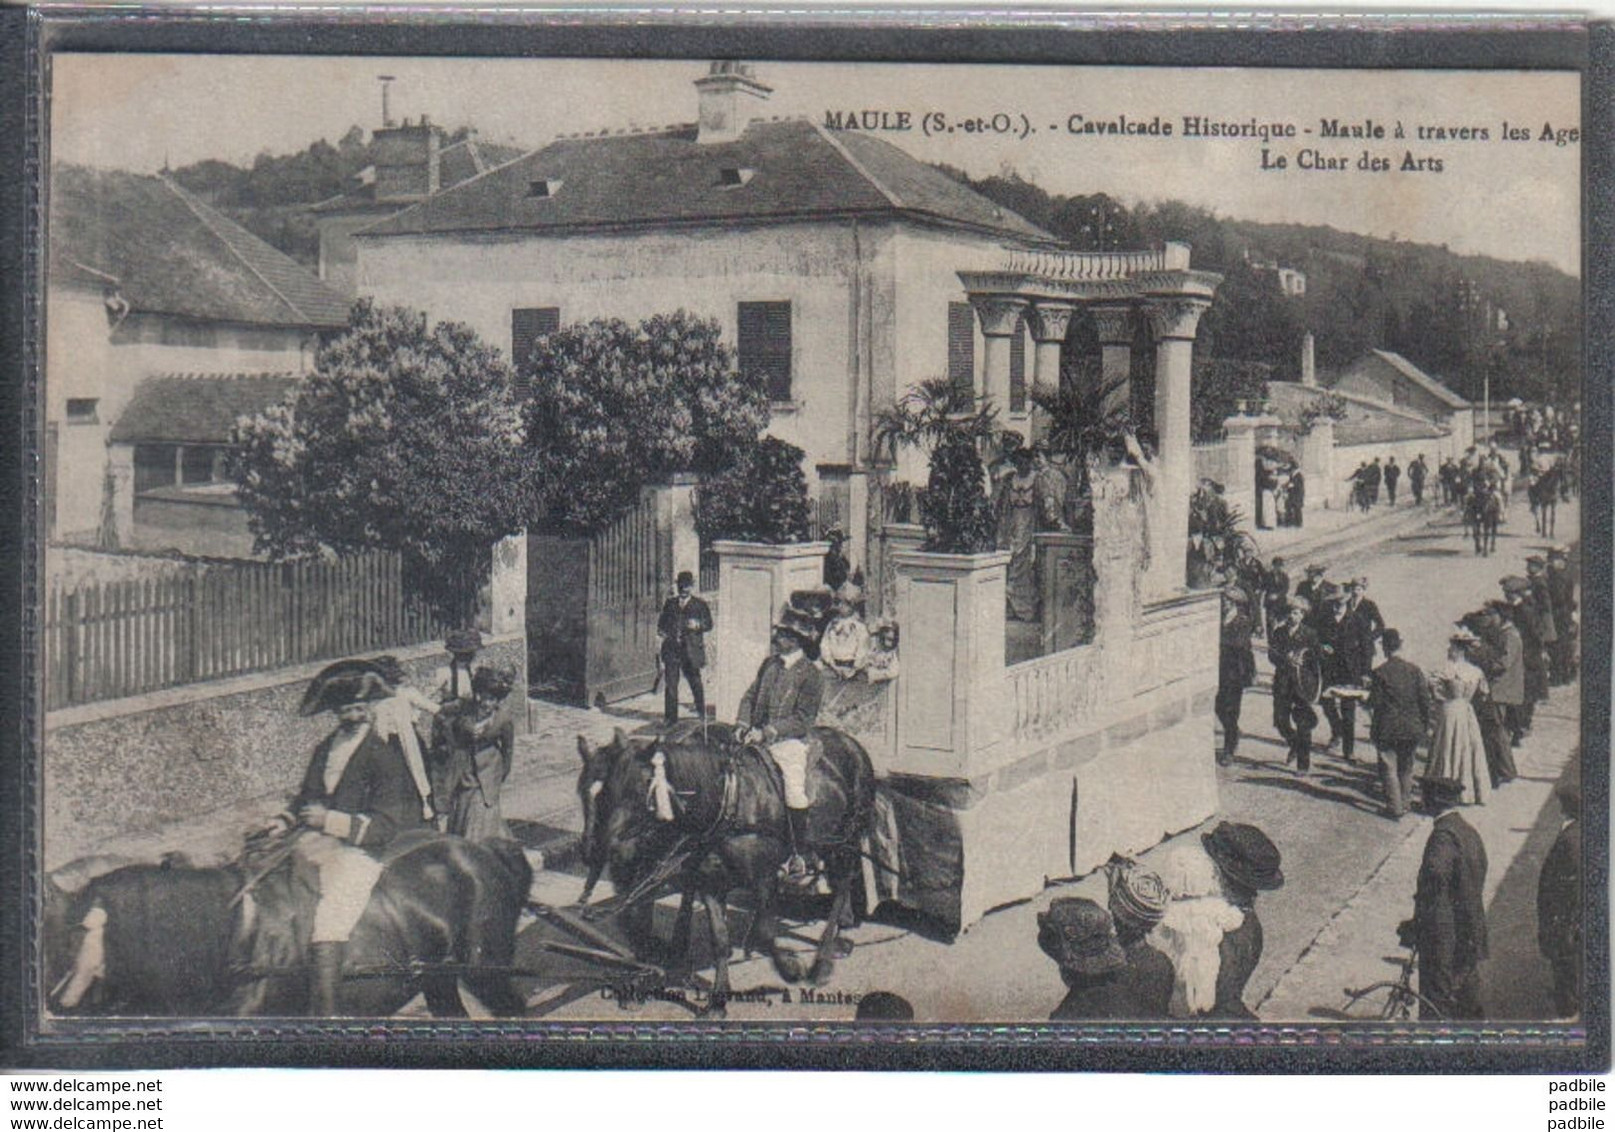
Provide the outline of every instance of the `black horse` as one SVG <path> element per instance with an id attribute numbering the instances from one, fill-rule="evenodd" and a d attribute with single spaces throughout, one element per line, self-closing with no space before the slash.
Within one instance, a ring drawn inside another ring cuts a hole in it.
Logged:
<path id="1" fill-rule="evenodd" d="M 767 945 L 776 970 L 789 983 L 809 978 L 818 986 L 828 981 L 833 971 L 839 929 L 854 917 L 853 896 L 861 878 L 861 851 L 873 822 L 875 779 L 869 756 L 855 740 L 833 728 L 814 728 L 814 740 L 823 752 L 808 780 L 813 799 L 808 824 L 810 848 L 821 857 L 832 899 L 830 912 L 809 971 L 793 952 L 780 946 L 776 904 L 780 869 L 790 850 L 787 819 L 778 774 L 767 752 L 737 744 L 727 729 L 682 722 L 663 735 L 631 739 L 619 730 L 610 743 L 594 748 L 580 735 L 578 743 L 583 762 L 577 786 L 584 812 L 583 855 L 589 871 L 582 900 L 585 905 L 603 871 L 622 895 L 648 896 L 665 881 L 678 884 L 684 895 L 673 937 L 675 953 L 687 957 L 694 898 L 700 898 L 707 911 L 716 970 L 708 1014 L 722 1015 L 730 990 L 728 966 L 731 947 L 725 911 L 728 894 L 737 889 L 746 893 L 755 913 L 743 946 L 746 954 Z M 641 945 L 650 943 L 647 901 L 636 901 L 643 910 L 629 925 Z M 659 817 L 657 794 L 665 801 Z"/>
<path id="2" fill-rule="evenodd" d="M 45 951 L 49 1007 L 60 1012 L 168 1016 L 287 1016 L 307 1013 L 307 953 L 313 879 L 284 861 L 243 892 L 244 867 L 194 868 L 172 864 L 125 866 L 91 880 L 75 894 L 47 897 Z M 345 1016 L 387 1016 L 421 992 L 436 1017 L 465 1017 L 459 980 L 496 1016 L 520 1015 L 526 1004 L 510 983 L 517 924 L 533 875 L 520 847 L 512 842 L 477 843 L 428 834 L 392 855 L 348 944 L 338 1010 Z"/>
<path id="3" fill-rule="evenodd" d="M 1489 556 L 1496 549 L 1497 533 L 1504 514 L 1504 497 L 1499 487 L 1477 485 L 1471 488 L 1465 504 L 1465 525 L 1472 535 L 1477 555 Z"/>
<path id="4" fill-rule="evenodd" d="M 1560 499 L 1562 482 L 1561 466 L 1555 465 L 1540 474 L 1528 488 L 1530 508 L 1536 520 L 1537 534 L 1542 537 L 1552 537 L 1555 533 L 1557 505 Z"/>

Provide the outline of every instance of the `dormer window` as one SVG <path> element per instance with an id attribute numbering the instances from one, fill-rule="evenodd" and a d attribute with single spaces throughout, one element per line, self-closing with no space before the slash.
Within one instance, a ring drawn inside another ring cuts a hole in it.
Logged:
<path id="1" fill-rule="evenodd" d="M 537 179 L 529 182 L 528 198 L 547 198 L 555 196 L 561 189 L 563 181 L 559 179 Z"/>
<path id="2" fill-rule="evenodd" d="M 724 167 L 720 169 L 719 187 L 725 189 L 732 189 L 746 185 L 755 176 L 756 170 L 751 168 L 743 167 Z"/>

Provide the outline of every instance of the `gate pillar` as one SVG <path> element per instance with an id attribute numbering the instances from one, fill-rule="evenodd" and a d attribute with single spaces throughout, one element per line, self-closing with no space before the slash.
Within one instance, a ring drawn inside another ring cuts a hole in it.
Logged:
<path id="1" fill-rule="evenodd" d="M 772 626 L 794 591 L 822 586 L 823 560 L 830 546 L 824 542 L 775 545 L 723 540 L 714 544 L 720 559 L 718 601 L 714 626 L 714 664 L 712 700 L 719 722 L 733 722 L 740 701 L 769 652 Z"/>

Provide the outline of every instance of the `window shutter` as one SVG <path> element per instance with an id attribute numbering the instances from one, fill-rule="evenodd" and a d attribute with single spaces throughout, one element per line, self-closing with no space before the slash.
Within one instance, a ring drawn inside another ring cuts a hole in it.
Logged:
<path id="1" fill-rule="evenodd" d="M 741 372 L 746 375 L 761 374 L 769 400 L 777 402 L 790 401 L 792 394 L 792 347 L 791 302 L 743 302 L 738 304 L 738 361 Z"/>
<path id="2" fill-rule="evenodd" d="M 949 380 L 957 387 L 968 390 L 974 395 L 974 339 L 975 315 L 969 302 L 953 302 L 948 304 L 947 342 L 948 349 L 947 372 Z"/>
<path id="3" fill-rule="evenodd" d="M 1024 412 L 1027 406 L 1026 357 L 1026 328 L 1024 316 L 1018 319 L 1010 341 L 1009 368 L 1009 412 Z"/>
<path id="4" fill-rule="evenodd" d="M 559 307 L 554 307 L 512 309 L 511 317 L 511 356 L 516 375 L 516 390 L 519 395 L 526 395 L 530 386 L 529 363 L 532 350 L 538 339 L 559 329 Z"/>

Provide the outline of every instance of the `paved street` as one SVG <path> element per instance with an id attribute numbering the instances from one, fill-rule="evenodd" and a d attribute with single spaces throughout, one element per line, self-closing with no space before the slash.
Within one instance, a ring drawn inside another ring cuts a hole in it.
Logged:
<path id="1" fill-rule="evenodd" d="M 1266 660 L 1258 688 L 1247 694 L 1244 715 L 1247 736 L 1235 765 L 1221 772 L 1222 818 L 1259 824 L 1284 853 L 1285 889 L 1264 896 L 1259 907 L 1267 939 L 1263 958 L 1246 998 L 1265 1020 L 1304 1021 L 1334 1016 L 1344 1001 L 1343 988 L 1394 977 L 1395 925 L 1411 914 L 1415 877 L 1430 821 L 1415 815 L 1394 823 L 1380 813 L 1370 744 L 1361 740 L 1355 767 L 1336 757 L 1315 756 L 1312 775 L 1301 780 L 1284 769 L 1284 748 L 1271 729 Z M 1037 947 L 1035 916 L 1055 895 L 1104 895 L 1099 877 L 1055 886 L 1036 900 L 993 913 L 952 943 L 927 938 L 913 925 L 870 923 L 850 933 L 858 945 L 820 1001 L 803 1001 L 795 989 L 787 1001 L 769 964 L 758 957 L 734 963 L 736 989 L 775 988 L 766 1001 L 732 1003 L 730 1018 L 846 1019 L 853 1009 L 835 993 L 893 989 L 913 1001 L 919 1019 L 1039 1020 L 1064 995 L 1057 971 Z M 1484 972 L 1497 1017 L 1546 1017 L 1548 976 L 1535 948 L 1535 874 L 1559 824 L 1551 790 L 1568 761 L 1577 734 L 1578 688 L 1555 689 L 1552 703 L 1538 709 L 1536 730 L 1516 754 L 1523 778 L 1497 792 L 1489 806 L 1464 812 L 1483 837 L 1491 861 L 1487 889 L 1492 910 L 1493 958 Z M 1407 658 L 1427 668 L 1442 660 L 1454 617 L 1498 594 L 1497 578 L 1524 571 L 1524 558 L 1547 544 L 1535 536 L 1522 499 L 1515 504 L 1492 558 L 1476 558 L 1454 515 L 1433 512 L 1431 524 L 1420 525 L 1409 508 L 1375 516 L 1378 533 L 1398 532 L 1391 540 L 1353 554 L 1338 547 L 1319 555 L 1336 579 L 1366 573 L 1388 624 L 1402 630 Z M 561 904 L 575 898 L 581 881 L 566 871 L 551 870 L 535 885 L 545 899 Z M 561 1005 L 540 994 L 552 1017 L 597 1017 L 603 1005 L 596 997 Z M 655 1001 L 635 1007 L 635 1019 L 689 1017 L 678 1005 Z M 551 739 L 550 773 L 572 776 L 570 746 L 558 757 Z M 1574 504 L 1559 511 L 1560 540 L 1577 530 L 1578 510 Z M 612 717 L 578 712 L 599 733 L 609 733 Z M 1300 553 L 1292 564 L 1294 575 L 1311 557 Z"/>
<path id="2" fill-rule="evenodd" d="M 1246 999 L 1266 1020 L 1302 1021 L 1331 1016 L 1343 1003 L 1342 989 L 1394 976 L 1395 925 L 1411 913 L 1414 882 L 1429 822 L 1420 816 L 1393 822 L 1380 814 L 1368 743 L 1360 742 L 1358 766 L 1318 754 L 1310 777 L 1299 779 L 1284 768 L 1284 748 L 1272 732 L 1265 658 L 1258 686 L 1245 696 L 1245 739 L 1235 765 L 1220 772 L 1222 817 L 1263 826 L 1283 852 L 1287 884 L 1259 904 L 1267 944 Z M 769 962 L 738 957 L 732 971 L 736 990 L 773 988 L 765 1001 L 734 1002 L 730 1018 L 846 1019 L 854 1009 L 837 994 L 891 988 L 912 1000 L 920 1020 L 1034 1021 L 1044 1018 L 1065 993 L 1056 968 L 1037 948 L 1035 915 L 1056 895 L 1105 896 L 1099 877 L 1056 885 L 1035 900 L 995 912 L 953 942 L 927 937 L 924 924 L 868 923 L 849 933 L 857 945 L 819 1001 L 803 1002 L 795 987 L 788 1002 Z M 1368 525 L 1333 523 L 1315 556 L 1283 546 L 1295 578 L 1306 561 L 1323 560 L 1335 579 L 1365 573 L 1389 625 L 1402 630 L 1407 658 L 1426 667 L 1441 661 L 1453 618 L 1496 594 L 1500 575 L 1524 572 L 1524 557 L 1542 548 L 1522 499 L 1514 506 L 1494 557 L 1477 559 L 1451 513 L 1435 513 L 1426 525 L 1410 507 L 1374 515 Z M 1495 1018 L 1546 1017 L 1549 976 L 1535 949 L 1535 877 L 1559 823 L 1551 789 L 1569 759 L 1577 733 L 1578 688 L 1555 689 L 1552 702 L 1538 709 L 1536 730 L 1516 756 L 1523 777 L 1465 815 L 1483 836 L 1488 854 L 1492 958 L 1483 973 Z M 533 702 L 533 733 L 521 739 L 504 798 L 504 810 L 541 870 L 535 882 L 535 898 L 560 906 L 576 901 L 582 882 L 575 859 L 577 735 L 600 741 L 658 718 L 659 696 L 599 711 Z M 279 795 L 103 847 L 139 857 L 183 847 L 201 861 L 229 856 L 241 833 L 282 802 Z M 617 1009 L 567 983 L 588 970 L 545 954 L 536 946 L 546 929 L 527 925 L 521 962 L 553 971 L 553 978 L 532 987 L 534 1012 L 555 1018 L 612 1017 Z M 687 1009 L 665 1001 L 636 1005 L 634 1020 L 688 1018 Z M 1573 503 L 1559 512 L 1560 540 L 1571 541 L 1579 513 Z M 1349 552 L 1340 543 L 1393 536 L 1363 551 Z"/>

